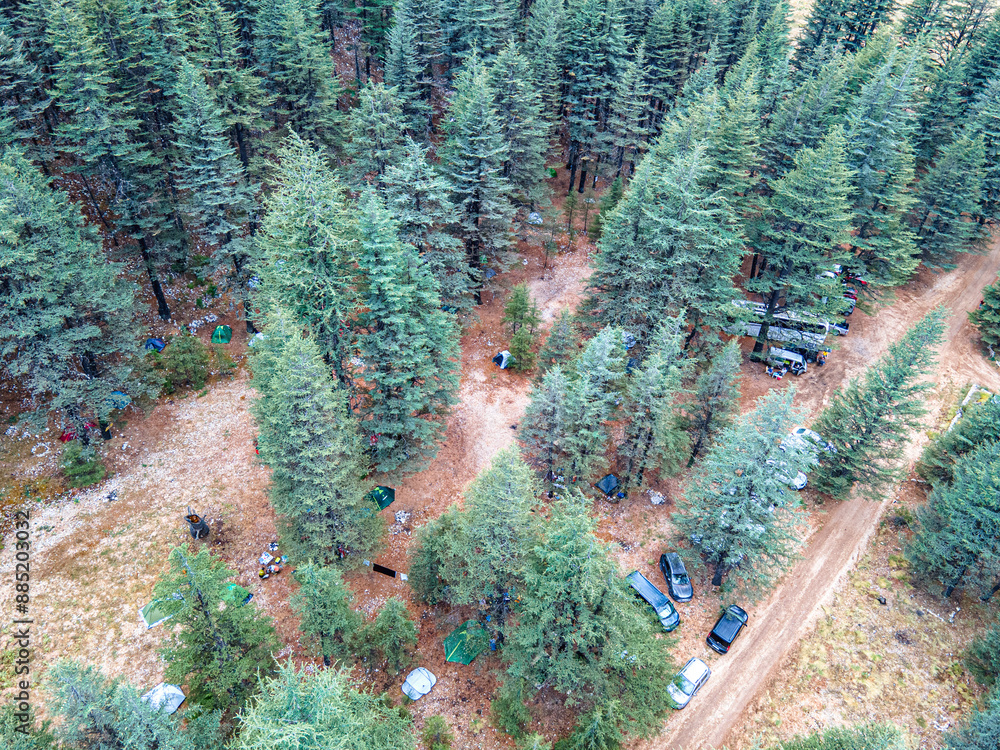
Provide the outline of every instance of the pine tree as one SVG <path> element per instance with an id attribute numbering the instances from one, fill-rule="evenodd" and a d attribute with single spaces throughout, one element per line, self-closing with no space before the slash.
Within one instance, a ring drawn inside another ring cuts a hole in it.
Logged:
<path id="1" fill-rule="evenodd" d="M 505 43 L 511 38 L 516 18 L 516 11 L 512 0 L 451 0 L 442 4 L 442 20 L 449 28 L 450 46 L 450 57 L 466 62 L 467 58 L 477 53 L 490 59 L 499 54 Z"/>
<path id="2" fill-rule="evenodd" d="M 317 651 L 323 656 L 324 666 L 330 667 L 332 659 L 347 660 L 353 656 L 355 643 L 364 623 L 362 616 L 351 607 L 353 595 L 344 582 L 340 572 L 336 567 L 317 565 L 311 561 L 298 566 L 293 574 L 300 587 L 292 599 L 292 607 L 300 619 L 300 630 L 312 640 Z"/>
<path id="3" fill-rule="evenodd" d="M 738 85 L 735 71 L 726 79 L 726 86 L 721 94 L 723 104 L 718 114 L 718 123 L 709 136 L 706 151 L 707 166 L 703 180 L 711 189 L 720 193 L 738 215 L 750 213 L 751 190 L 761 163 L 759 126 L 761 115 L 757 73 L 751 73 Z"/>
<path id="4" fill-rule="evenodd" d="M 566 704 L 587 707 L 615 702 L 619 703 L 615 724 L 623 732 L 644 733 L 657 726 L 666 709 L 666 683 L 671 676 L 670 639 L 656 638 L 653 622 L 636 604 L 633 596 L 619 574 L 609 550 L 595 536 L 596 524 L 587 512 L 584 498 L 577 492 L 552 504 L 551 516 L 528 561 L 524 592 L 519 603 L 517 623 L 504 651 L 509 680 L 524 680 L 529 684 L 546 684 L 565 695 Z"/>
<path id="5" fill-rule="evenodd" d="M 800 69 L 822 46 L 835 47 L 840 38 L 842 29 L 845 23 L 844 13 L 849 0 L 821 0 L 813 5 L 802 34 L 797 44 L 796 59 Z"/>
<path id="6" fill-rule="evenodd" d="M 892 724 L 865 724 L 846 727 L 841 727 L 815 732 L 805 736 L 799 736 L 772 747 L 768 750 L 844 750 L 849 747 L 867 750 L 905 750 L 906 742 L 900 730 Z"/>
<path id="7" fill-rule="evenodd" d="M 897 286 L 909 280 L 917 266 L 915 239 L 905 219 L 914 203 L 910 187 L 914 179 L 913 155 L 908 143 L 914 125 L 912 116 L 914 95 L 919 65 L 919 49 L 902 56 L 894 52 L 865 86 L 848 113 L 847 126 L 847 163 L 853 174 L 851 201 L 856 231 L 854 235 L 855 257 L 851 262 L 859 265 L 869 282 L 881 286 Z"/>
<path id="8" fill-rule="evenodd" d="M 379 611 L 375 620 L 364 630 L 365 648 L 376 654 L 389 673 L 397 674 L 412 663 L 414 656 L 413 651 L 417 643 L 417 627 L 410 615 L 404 601 L 397 597 L 390 597 Z"/>
<path id="9" fill-rule="evenodd" d="M 379 198 L 370 192 L 361 199 L 359 223 L 360 247 L 357 263 L 363 280 L 355 345 L 363 362 L 354 375 L 367 383 L 361 429 L 370 446 L 371 463 L 380 471 L 413 470 L 434 456 L 444 431 L 442 420 L 455 400 L 458 386 L 458 333 L 451 317 L 440 309 L 438 286 L 412 246 L 405 246 L 398 240 L 398 227 Z"/>
<path id="10" fill-rule="evenodd" d="M 775 310 L 781 302 L 801 312 L 833 313 L 841 302 L 837 287 L 840 282 L 819 276 L 819 270 L 846 259 L 838 247 L 848 241 L 852 220 L 849 201 L 850 181 L 854 176 L 846 163 L 846 144 L 842 127 L 835 126 L 817 149 L 804 149 L 796 154 L 796 168 L 772 185 L 773 194 L 767 204 L 767 214 L 771 217 L 770 226 L 764 228 L 758 251 L 767 263 L 747 285 L 749 291 L 761 294 L 767 305 L 755 348 L 758 353 L 763 350 Z"/>
<path id="11" fill-rule="evenodd" d="M 188 220 L 188 227 L 204 244 L 216 247 L 212 257 L 212 270 L 224 268 L 226 283 L 243 300 L 248 331 L 254 331 L 248 286 L 250 251 L 248 244 L 240 235 L 253 210 L 251 193 L 238 157 L 225 133 L 222 112 L 201 74 L 185 59 L 181 59 L 176 94 L 178 106 L 175 143 L 179 157 L 174 167 L 177 187 L 186 193 L 182 208 Z"/>
<path id="12" fill-rule="evenodd" d="M 522 54 L 532 68 L 534 81 L 542 101 L 544 114 L 550 117 L 557 116 L 560 105 L 559 99 L 561 70 L 559 60 L 565 26 L 566 14 L 563 0 L 537 0 L 531 4 L 530 13 L 525 25 L 523 50 Z"/>
<path id="13" fill-rule="evenodd" d="M 434 66 L 441 58 L 441 40 L 439 24 L 440 0 L 401 0 L 395 5 L 393 26 L 389 33 L 389 47 L 385 62 L 384 79 L 386 84 L 396 89 L 400 106 L 405 116 L 405 124 L 414 134 L 422 138 L 426 137 L 431 126 L 432 100 L 434 85 Z"/>
<path id="14" fill-rule="evenodd" d="M 450 184 L 451 200 L 458 208 L 460 216 L 459 233 L 464 242 L 468 263 L 477 275 L 490 256 L 506 248 L 513 211 L 510 203 L 511 185 L 503 175 L 504 165 L 508 157 L 494 103 L 496 97 L 490 85 L 488 72 L 476 55 L 471 55 L 456 78 L 455 89 L 444 128 L 445 141 L 441 148 L 441 162 L 444 173 Z"/>
<path id="15" fill-rule="evenodd" d="M 531 297 L 527 284 L 522 283 L 514 286 L 505 303 L 504 315 L 500 323 L 508 325 L 512 335 L 523 327 L 527 327 L 531 332 L 541 323 L 537 304 Z"/>
<path id="16" fill-rule="evenodd" d="M 577 327 L 568 308 L 564 308 L 552 325 L 539 354 L 538 363 L 539 371 L 537 377 L 539 382 L 544 374 L 554 365 L 569 366 L 577 354 L 580 335 Z"/>
<path id="17" fill-rule="evenodd" d="M 500 451 L 468 487 L 463 511 L 455 512 L 450 524 L 439 527 L 445 532 L 435 554 L 423 558 L 422 562 L 437 568 L 439 577 L 449 586 L 448 600 L 452 606 L 478 605 L 480 621 L 490 618 L 486 625 L 501 643 L 507 633 L 508 621 L 516 594 L 525 590 L 523 581 L 525 558 L 538 538 L 538 522 L 534 513 L 538 491 L 532 472 L 514 448 Z"/>
<path id="18" fill-rule="evenodd" d="M 965 659 L 966 664 L 978 683 L 990 688 L 995 686 L 1000 675 L 1000 619 L 995 625 L 984 633 L 977 635 L 968 648 Z"/>
<path id="19" fill-rule="evenodd" d="M 624 195 L 624 186 L 620 175 L 611 184 L 602 196 L 599 205 L 599 211 L 591 224 L 591 227 L 588 233 L 592 240 L 596 241 L 600 239 L 603 233 L 603 228 L 611 216 L 612 213 Z"/>
<path id="20" fill-rule="evenodd" d="M 977 213 L 979 224 L 991 220 L 996 221 L 1000 216 L 1000 77 L 997 77 L 984 86 L 982 91 L 970 109 L 967 129 L 982 136 L 984 148 L 984 176 L 980 209 Z"/>
<path id="21" fill-rule="evenodd" d="M 646 30 L 645 41 L 648 60 L 648 70 L 650 93 L 655 101 L 654 107 L 660 116 L 679 93 L 690 73 L 692 61 L 697 55 L 691 27 L 688 2 L 662 2 L 654 13 Z"/>
<path id="22" fill-rule="evenodd" d="M 84 750 L 210 750 L 222 742 L 218 712 L 210 712 L 182 723 L 182 715 L 171 715 L 150 705 L 133 686 L 122 680 L 107 680 L 97 668 L 68 660 L 59 660 L 46 672 L 45 687 L 51 698 L 50 710 L 61 719 L 57 732 L 58 738 L 68 746 Z"/>
<path id="23" fill-rule="evenodd" d="M 982 302 L 978 308 L 968 314 L 970 322 L 978 329 L 980 337 L 984 344 L 990 347 L 1000 348 L 1000 281 L 984 288 Z"/>
<path id="24" fill-rule="evenodd" d="M 628 173 L 632 173 L 640 159 L 648 133 L 646 126 L 648 105 L 647 74 L 645 58 L 645 46 L 641 43 L 635 51 L 635 60 L 625 60 L 614 90 L 605 136 L 605 158 L 614 169 L 616 179 L 622 174 L 626 160 L 629 164 Z"/>
<path id="25" fill-rule="evenodd" d="M 570 425 L 567 409 L 570 398 L 570 380 L 565 376 L 561 364 L 557 363 L 547 370 L 539 385 L 531 391 L 530 400 L 520 426 L 518 437 L 526 453 L 526 458 L 543 473 L 549 493 L 554 490 L 560 462 L 565 455 L 566 442 Z"/>
<path id="26" fill-rule="evenodd" d="M 472 303 L 472 273 L 461 241 L 449 232 L 458 224 L 459 216 L 456 207 L 450 200 L 448 181 L 437 169 L 428 155 L 428 148 L 407 139 L 405 153 L 398 165 L 389 166 L 384 177 L 386 202 L 399 224 L 399 237 L 402 242 L 412 244 L 420 254 L 422 260 L 439 284 L 442 302 L 456 309 L 469 308 Z"/>
<path id="27" fill-rule="evenodd" d="M 389 166 L 398 164 L 403 157 L 405 142 L 400 127 L 402 112 L 395 89 L 369 81 L 360 92 L 358 106 L 350 111 L 348 130 L 351 140 L 346 150 L 353 160 L 349 173 L 355 176 L 353 182 L 363 185 L 370 175 L 378 187 L 384 187 L 383 178 Z"/>
<path id="28" fill-rule="evenodd" d="M 917 40 L 923 35 L 933 36 L 940 27 L 945 0 L 916 0 L 904 6 L 899 31 L 901 40 L 911 43 Z"/>
<path id="29" fill-rule="evenodd" d="M 991 80 L 995 79 L 1000 71 L 1000 14 L 994 12 L 989 22 L 976 37 L 967 55 L 963 58 L 964 76 L 966 87 L 964 94 L 970 102 L 985 88 Z"/>
<path id="30" fill-rule="evenodd" d="M 275 676 L 262 682 L 262 693 L 240 717 L 241 731 L 231 746 L 236 750 L 273 750 L 293 742 L 296 750 L 326 750 L 334 743 L 344 750 L 415 750 L 411 716 L 385 704 L 379 697 L 352 688 L 349 674 L 332 668 L 309 673 L 304 670 L 298 673 L 290 662 L 283 665 Z"/>
<path id="31" fill-rule="evenodd" d="M 51 162 L 51 156 L 35 136 L 38 119 L 51 102 L 45 92 L 43 74 L 39 66 L 31 59 L 30 48 L 24 37 L 17 35 L 13 29 L 0 26 L 0 134 L 4 143 L 11 144 L 17 141 L 26 148 L 31 147 L 42 163 Z"/>
<path id="32" fill-rule="evenodd" d="M 920 321 L 862 376 L 836 392 L 816 422 L 816 430 L 837 448 L 836 452 L 826 453 L 814 473 L 814 485 L 820 490 L 841 499 L 846 499 L 855 486 L 863 487 L 868 495 L 877 496 L 900 478 L 897 465 L 913 431 L 926 411 L 924 394 L 932 384 L 918 380 L 929 371 L 934 362 L 936 345 L 940 342 L 944 328 L 944 312 L 937 309 Z"/>
<path id="33" fill-rule="evenodd" d="M 598 320 L 607 325 L 617 325 L 633 334 L 639 342 L 646 341 L 656 324 L 666 315 L 685 311 L 690 331 L 685 348 L 700 334 L 710 344 L 730 318 L 734 295 L 733 280 L 742 258 L 742 245 L 731 209 L 719 196 L 710 192 L 702 183 L 708 167 L 702 145 L 686 153 L 671 154 L 665 144 L 660 144 L 642 163 L 629 189 L 608 223 L 603 225 L 595 271 L 589 283 Z"/>
<path id="34" fill-rule="evenodd" d="M 13 146 L 0 153 L 0 286 L 0 359 L 5 377 L 15 380 L 30 395 L 35 416 L 43 422 L 51 409 L 73 420 L 79 435 L 85 435 L 84 423 L 92 416 L 104 418 L 111 409 L 108 400 L 112 391 L 123 389 L 132 368 L 130 360 L 139 353 L 133 322 L 135 315 L 135 286 L 124 277 L 122 264 L 106 262 L 95 232 L 86 226 L 79 211 L 61 190 L 53 190 L 49 180 Z M 137 384 L 128 387 L 133 397 L 153 394 Z"/>
<path id="35" fill-rule="evenodd" d="M 267 24 L 261 17 L 258 21 L 257 54 L 266 74 L 269 90 L 277 98 L 272 113 L 276 125 L 287 128 L 329 149 L 339 146 L 341 117 L 336 107 L 341 91 L 328 45 L 321 30 L 317 0 L 267 0 L 261 7 L 260 14 L 269 16 Z"/>
<path id="36" fill-rule="evenodd" d="M 241 47 L 237 17 L 217 0 L 195 0 L 182 18 L 187 27 L 185 35 L 191 44 L 186 56 L 198 67 L 203 69 L 222 111 L 222 118 L 233 142 L 237 146 L 240 158 L 245 170 L 250 170 L 254 138 L 263 139 L 261 112 L 273 103 L 265 94 L 260 79 L 256 76 Z"/>
<path id="37" fill-rule="evenodd" d="M 907 558 L 919 581 L 940 583 L 947 597 L 957 588 L 976 593 L 986 602 L 1000 587 L 1000 442 L 990 442 L 961 458 L 955 468 L 953 482 L 937 486 L 932 492 L 927 505 L 918 510 L 918 524 L 912 539 L 905 549 Z"/>
<path id="38" fill-rule="evenodd" d="M 802 414 L 791 405 L 795 389 L 772 390 L 757 401 L 754 409 L 726 428 L 700 464 L 700 470 L 685 489 L 683 502 L 679 502 L 673 520 L 680 533 L 691 541 L 713 570 L 712 585 L 719 586 L 727 575 L 733 576 L 751 589 L 760 589 L 789 565 L 799 544 L 800 502 L 776 473 L 791 477 L 806 467 L 809 458 L 795 449 L 785 451 L 780 448 L 780 441 Z"/>
<path id="39" fill-rule="evenodd" d="M 544 200 L 547 193 L 545 160 L 549 145 L 549 125 L 543 114 L 544 102 L 534 82 L 530 65 L 512 40 L 501 51 L 489 72 L 490 84 L 495 95 L 494 104 L 501 137 L 506 147 L 506 157 L 501 175 L 508 180 L 513 191 L 520 194 L 532 205 Z"/>
<path id="40" fill-rule="evenodd" d="M 188 699 L 207 709 L 234 710 L 243 707 L 255 690 L 259 677 L 266 677 L 276 666 L 271 652 L 278 646 L 272 625 L 259 614 L 254 606 L 221 606 L 228 589 L 228 582 L 236 571 L 229 570 L 203 546 L 195 553 L 186 545 L 171 551 L 169 558 L 170 571 L 159 580 L 154 589 L 154 598 L 168 600 L 180 593 L 181 608 L 171 621 L 176 627 L 160 651 L 167 664 L 164 676 L 166 681 L 188 686 Z"/>
<path id="41" fill-rule="evenodd" d="M 697 380 L 691 402 L 685 409 L 685 423 L 691 433 L 691 449 L 689 465 L 696 459 L 703 449 L 709 447 L 717 435 L 729 425 L 738 412 L 740 392 L 738 380 L 741 362 L 741 352 L 738 341 L 734 339 L 716 353 L 708 368 Z"/>
<path id="42" fill-rule="evenodd" d="M 986 706 L 981 710 L 974 710 L 969 719 L 959 726 L 943 734 L 944 748 L 948 750 L 993 750 L 1000 742 L 1000 692 L 995 691 L 987 696 Z"/>
<path id="43" fill-rule="evenodd" d="M 46 7 L 46 40 L 55 52 L 53 99 L 63 117 L 54 134 L 56 150 L 72 152 L 74 160 L 65 167 L 67 172 L 78 174 L 90 203 L 105 229 L 112 232 L 111 211 L 119 215 L 117 225 L 135 240 L 158 303 L 158 313 L 163 320 L 169 319 L 170 311 L 159 281 L 159 269 L 168 258 L 156 245 L 153 235 L 171 225 L 170 211 L 164 201 L 155 166 L 157 160 L 138 135 L 139 122 L 133 109 L 112 92 L 113 83 L 110 63 L 101 51 L 97 40 L 80 20 L 69 0 L 55 0 Z M 108 205 L 99 198 L 101 192 L 111 198 Z"/>
<path id="44" fill-rule="evenodd" d="M 624 410 L 629 418 L 624 431 L 624 438 L 617 446 L 617 452 L 622 461 L 625 488 L 640 487 L 647 471 L 661 467 L 675 471 L 680 468 L 678 457 L 686 451 L 686 435 L 680 430 L 674 417 L 674 404 L 682 392 L 681 381 L 684 371 L 680 357 L 681 349 L 683 318 L 665 319 L 654 335 L 654 346 L 640 368 L 628 377 Z"/>
<path id="45" fill-rule="evenodd" d="M 925 263 L 934 268 L 951 268 L 955 254 L 976 251 L 985 239 L 984 229 L 976 222 L 966 220 L 962 214 L 975 215 L 978 211 L 984 176 L 984 145 L 982 136 L 963 135 L 943 148 L 937 161 L 919 185 L 915 224 L 917 246 Z"/>
<path id="46" fill-rule="evenodd" d="M 270 500 L 281 521 L 282 543 L 294 557 L 327 565 L 340 558 L 340 547 L 353 554 L 348 560 L 356 565 L 379 550 L 385 523 L 367 497 L 362 480 L 367 468 L 362 461 L 357 422 L 347 410 L 347 395 L 334 385 L 316 344 L 296 330 L 295 324 L 279 317 L 265 330 L 284 341 L 279 356 L 255 361 L 255 375 L 260 372 L 262 396 L 252 410 L 260 428 L 258 440 L 261 461 L 272 468 Z"/>
<path id="47" fill-rule="evenodd" d="M 964 408 L 962 417 L 953 427 L 933 440 L 925 448 L 915 469 L 920 476 L 935 485 L 952 481 L 955 468 L 959 460 L 968 453 L 983 444 L 994 441 L 1000 440 L 1000 399 L 993 398 L 982 404 L 974 404 Z"/>
<path id="48" fill-rule="evenodd" d="M 259 259 L 256 267 L 260 276 L 258 300 L 285 309 L 306 328 L 343 385 L 348 385 L 344 364 L 347 354 L 346 325 L 354 310 L 355 249 L 342 189 L 323 157 L 310 143 L 292 134 L 278 153 L 279 165 L 273 177 L 273 186 L 266 201 L 265 217 L 257 239 Z"/>

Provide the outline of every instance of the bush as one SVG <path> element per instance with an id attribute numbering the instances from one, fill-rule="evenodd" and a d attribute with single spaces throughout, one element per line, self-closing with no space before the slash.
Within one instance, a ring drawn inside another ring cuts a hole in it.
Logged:
<path id="1" fill-rule="evenodd" d="M 387 672 L 398 673 L 413 661 L 413 650 L 417 642 L 417 628 L 410 616 L 405 603 L 397 597 L 392 597 L 381 608 L 374 622 L 367 626 L 361 635 L 362 648 L 370 658 L 378 657 L 385 666 Z"/>
<path id="2" fill-rule="evenodd" d="M 164 392 L 173 393 L 179 386 L 188 386 L 195 389 L 204 387 L 209 373 L 210 357 L 208 348 L 195 336 L 185 332 L 183 335 L 172 339 L 162 354 L 157 355 L 159 365 L 164 374 Z"/>
<path id="3" fill-rule="evenodd" d="M 237 367 L 236 363 L 223 345 L 216 344 L 211 346 L 212 366 L 216 373 L 221 377 L 230 377 Z"/>
<path id="4" fill-rule="evenodd" d="M 497 696 L 491 703 L 492 713 L 495 724 L 502 730 L 516 739 L 523 736 L 525 727 L 531 719 L 531 715 L 524 703 L 523 697 L 524 687 L 523 681 L 507 680 L 499 690 Z"/>
<path id="5" fill-rule="evenodd" d="M 422 733 L 423 740 L 429 750 L 449 750 L 455 738 L 446 721 L 441 715 L 435 715 L 428 718 Z"/>
<path id="6" fill-rule="evenodd" d="M 104 479 L 107 472 L 93 448 L 89 446 L 84 447 L 76 440 L 67 445 L 62 455 L 61 466 L 64 475 L 70 487 L 75 488 L 87 487 L 97 483 Z"/>
<path id="7" fill-rule="evenodd" d="M 518 372 L 528 372 L 534 367 L 536 359 L 535 352 L 531 349 L 535 339 L 526 327 L 521 327 L 513 336 L 510 343 L 510 350 L 512 361 L 509 368 Z"/>
<path id="8" fill-rule="evenodd" d="M 539 311 L 537 305 L 531 297 L 527 284 L 522 283 L 515 286 L 506 300 L 502 322 L 509 326 L 511 333 L 516 334 L 523 326 L 533 332 L 540 322 Z"/>
<path id="9" fill-rule="evenodd" d="M 967 314 L 971 323 L 979 330 L 982 341 L 995 349 L 1000 345 L 1000 281 L 995 283 L 983 289 L 983 300 L 978 309 Z"/>
<path id="10" fill-rule="evenodd" d="M 1000 675 L 1000 620 L 997 624 L 983 635 L 975 638 L 969 647 L 966 657 L 966 662 L 969 669 L 978 682 L 989 687 L 995 686 Z"/>

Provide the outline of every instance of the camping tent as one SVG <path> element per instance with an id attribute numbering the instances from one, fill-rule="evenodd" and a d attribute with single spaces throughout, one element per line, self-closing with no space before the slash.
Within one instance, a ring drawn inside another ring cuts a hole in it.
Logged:
<path id="1" fill-rule="evenodd" d="M 444 639 L 444 645 L 446 661 L 459 663 L 467 665 L 479 655 L 486 647 L 488 643 L 488 637 L 486 632 L 476 620 L 468 620 L 460 626 Z"/>
<path id="2" fill-rule="evenodd" d="M 171 597 L 166 599 L 155 599 L 143 607 L 139 609 L 140 614 L 148 629 L 176 615 L 183 607 L 183 599 L 178 592 Z"/>
<path id="3" fill-rule="evenodd" d="M 424 667 L 419 667 L 411 671 L 401 688 L 403 693 L 412 700 L 417 700 L 430 692 L 431 688 L 436 684 L 437 680 L 436 676 Z"/>
<path id="4" fill-rule="evenodd" d="M 162 682 L 142 696 L 142 699 L 146 701 L 154 710 L 164 710 L 169 714 L 175 713 L 186 697 L 179 687 Z"/>
<path id="5" fill-rule="evenodd" d="M 595 485 L 596 488 L 600 490 L 606 495 L 613 495 L 620 485 L 619 480 L 612 474 L 608 474 Z"/>
<path id="6" fill-rule="evenodd" d="M 243 606 L 251 600 L 254 596 L 247 589 L 234 583 L 229 583 L 221 599 L 229 606 Z"/>
<path id="7" fill-rule="evenodd" d="M 220 325 L 215 328 L 211 339 L 211 343 L 216 344 L 226 344 L 230 343 L 232 336 L 232 330 L 230 326 L 226 325 Z"/>
<path id="8" fill-rule="evenodd" d="M 115 391 L 112 392 L 106 401 L 113 409 L 124 409 L 131 403 L 131 399 L 128 395 L 121 391 Z"/>
<path id="9" fill-rule="evenodd" d="M 395 493 L 394 489 L 386 486 L 378 486 L 369 493 L 367 497 L 378 505 L 380 510 L 389 506 L 395 499 Z"/>
<path id="10" fill-rule="evenodd" d="M 154 350 L 157 352 L 162 352 L 166 345 L 166 342 L 160 338 L 148 338 L 144 345 L 145 351 Z"/>

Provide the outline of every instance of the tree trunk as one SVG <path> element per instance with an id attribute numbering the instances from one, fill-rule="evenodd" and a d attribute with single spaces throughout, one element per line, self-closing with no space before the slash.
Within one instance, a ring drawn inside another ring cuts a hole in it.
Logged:
<path id="1" fill-rule="evenodd" d="M 569 162 L 567 166 L 570 172 L 569 181 L 569 185 L 567 195 L 573 190 L 577 168 L 576 149 L 575 145 L 571 145 Z"/>
<path id="2" fill-rule="evenodd" d="M 722 585 L 722 580 L 726 571 L 720 559 L 716 564 L 713 576 L 710 584 L 717 587 Z"/>
<path id="3" fill-rule="evenodd" d="M 588 172 L 589 158 L 585 157 L 581 159 L 581 166 L 580 179 L 577 192 L 582 194 L 584 191 Z M 571 189 L 572 191 L 572 184 Z"/>
<path id="4" fill-rule="evenodd" d="M 154 295 L 157 301 L 159 317 L 165 321 L 170 319 L 171 313 L 161 286 L 144 237 L 140 237 L 138 241 L 142 258 L 144 262 Z"/>

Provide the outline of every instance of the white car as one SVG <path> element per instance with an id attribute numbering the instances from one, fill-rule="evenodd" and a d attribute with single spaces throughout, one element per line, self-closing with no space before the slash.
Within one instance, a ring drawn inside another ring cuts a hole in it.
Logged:
<path id="1" fill-rule="evenodd" d="M 789 436 L 782 441 L 782 449 L 794 448 L 811 453 L 816 454 L 820 451 L 831 453 L 836 453 L 836 447 L 822 438 L 819 434 L 812 430 L 804 427 L 796 427 Z"/>
<path id="2" fill-rule="evenodd" d="M 709 667 L 701 660 L 697 658 L 691 658 L 669 684 L 667 690 L 674 709 L 684 708 L 698 691 L 707 681 L 711 674 Z"/>
<path id="3" fill-rule="evenodd" d="M 805 488 L 807 484 L 807 475 L 800 471 L 796 473 L 795 478 L 791 478 L 788 474 L 788 466 L 787 462 L 770 459 L 765 463 L 770 466 L 776 469 L 774 476 L 794 490 L 801 490 Z"/>

